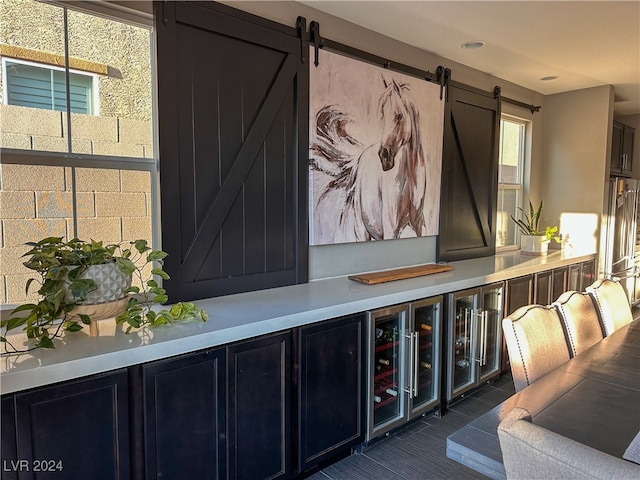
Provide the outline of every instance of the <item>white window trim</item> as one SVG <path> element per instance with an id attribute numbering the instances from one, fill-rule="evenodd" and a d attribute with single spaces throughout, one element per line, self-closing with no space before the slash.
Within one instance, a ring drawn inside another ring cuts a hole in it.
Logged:
<path id="1" fill-rule="evenodd" d="M 531 154 L 531 142 L 533 118 L 528 115 L 526 117 L 511 113 L 505 112 L 503 106 L 503 111 L 501 114 L 501 120 L 505 120 L 524 125 L 521 141 L 519 146 L 520 150 L 519 155 L 522 160 L 522 164 L 518 170 L 518 179 L 519 183 L 498 183 L 498 190 L 515 190 L 520 191 L 520 207 L 524 208 L 525 199 L 528 198 L 529 190 L 528 184 L 530 176 Z M 520 231 L 516 228 L 516 233 L 515 244 L 496 247 L 496 252 L 504 252 L 520 249 Z"/>
<path id="2" fill-rule="evenodd" d="M 21 64 L 56 71 L 65 72 L 65 68 L 45 63 L 41 63 L 7 57 L 0 57 L 2 60 L 2 73 L 4 81 L 3 82 L 3 102 L 5 105 L 9 105 L 8 100 L 7 62 Z M 92 93 L 91 97 L 92 105 L 92 113 L 89 115 L 100 116 L 99 91 L 98 75 L 94 73 L 73 69 L 69 69 L 69 73 L 76 74 L 91 78 L 92 86 Z"/>

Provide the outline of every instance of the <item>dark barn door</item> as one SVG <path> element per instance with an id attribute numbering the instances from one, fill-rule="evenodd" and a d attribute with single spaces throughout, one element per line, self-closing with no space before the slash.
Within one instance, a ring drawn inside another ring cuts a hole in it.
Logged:
<path id="1" fill-rule="evenodd" d="M 499 124 L 500 116 L 498 99 L 453 86 L 450 86 L 445 114 L 441 196 L 440 231 L 438 243 L 438 261 L 449 261 L 495 255 L 495 232 L 497 193 L 498 147 Z"/>
<path id="2" fill-rule="evenodd" d="M 170 254 L 164 267 L 172 279 L 164 283 L 171 302 L 208 297 L 298 283 L 307 282 L 307 222 L 308 66 L 301 61 L 301 45 L 295 30 L 215 3 L 154 2 L 157 33 L 162 248 Z"/>

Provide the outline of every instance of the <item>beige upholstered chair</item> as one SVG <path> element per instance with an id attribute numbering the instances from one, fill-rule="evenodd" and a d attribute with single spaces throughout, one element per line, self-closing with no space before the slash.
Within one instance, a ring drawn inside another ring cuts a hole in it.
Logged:
<path id="1" fill-rule="evenodd" d="M 558 309 L 565 331 L 567 344 L 572 358 L 604 338 L 598 314 L 593 300 L 589 294 L 573 291 L 565 291 L 552 305 Z"/>
<path id="2" fill-rule="evenodd" d="M 521 390 L 560 365 L 568 361 L 570 356 L 560 318 L 556 309 L 550 306 L 528 305 L 518 309 L 509 316 L 503 319 L 502 326 L 510 360 L 512 374 L 516 391 Z"/>
<path id="3" fill-rule="evenodd" d="M 508 413 L 499 425 L 497 431 L 507 478 L 511 480 L 524 479 L 528 480 L 541 479 L 547 480 L 556 479 L 614 479 L 619 480 L 640 478 L 640 465 L 610 455 L 551 431 L 532 423 L 529 412 L 525 409 L 517 407 Z"/>
<path id="4" fill-rule="evenodd" d="M 616 330 L 633 321 L 629 300 L 622 286 L 619 282 L 605 279 L 595 281 L 591 286 L 586 288 L 587 292 L 591 295 L 596 304 L 604 330 L 604 334 L 608 336 Z"/>

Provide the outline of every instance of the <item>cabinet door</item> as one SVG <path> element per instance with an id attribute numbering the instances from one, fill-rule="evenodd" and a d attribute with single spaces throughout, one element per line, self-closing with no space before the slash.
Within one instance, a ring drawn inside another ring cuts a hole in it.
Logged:
<path id="1" fill-rule="evenodd" d="M 552 301 L 555 301 L 564 291 L 568 290 L 569 271 L 568 267 L 560 267 L 553 270 L 552 279 Z"/>
<path id="2" fill-rule="evenodd" d="M 145 453 L 146 479 L 164 478 L 169 479 L 187 478 L 210 479 L 225 478 L 224 440 L 225 436 L 224 348 L 218 350 L 178 357 L 143 365 Z"/>
<path id="3" fill-rule="evenodd" d="M 514 312 L 518 308 L 532 303 L 534 290 L 533 275 L 524 276 L 510 279 L 506 282 L 506 300 L 505 315 L 507 316 Z"/>
<path id="4" fill-rule="evenodd" d="M 298 463 L 300 473 L 320 463 L 338 452 L 349 448 L 363 440 L 363 328 L 364 314 L 354 317 L 338 319 L 299 329 L 297 359 L 299 367 L 298 378 L 299 424 L 299 454 Z"/>
<path id="5" fill-rule="evenodd" d="M 2 478 L 5 480 L 17 480 L 18 476 L 18 472 L 21 464 L 17 462 L 18 457 L 16 443 L 15 419 L 14 404 L 14 395 L 7 395 L 2 397 L 1 404 L 1 418 L 2 434 L 0 439 L 1 445 L 2 471 Z"/>
<path id="6" fill-rule="evenodd" d="M 476 359 L 479 364 L 479 381 L 482 382 L 486 381 L 500 373 L 501 369 L 502 336 L 503 288 L 502 284 L 482 287 L 482 304 L 481 309 L 477 315 L 477 341 L 478 345 Z"/>
<path id="7" fill-rule="evenodd" d="M 130 462 L 128 377 L 126 369 L 115 372 L 41 388 L 25 393 L 15 394 L 17 438 L 17 458 L 27 462 L 31 471 L 36 466 L 35 460 L 51 460 L 49 473 L 38 473 L 37 478 L 109 480 L 130 478 Z"/>
<path id="8" fill-rule="evenodd" d="M 370 351 L 367 365 L 370 380 L 367 385 L 367 441 L 384 433 L 406 422 L 407 416 L 406 410 L 408 405 L 406 396 L 408 360 L 408 348 L 405 333 L 408 327 L 408 305 L 405 304 L 368 312 L 368 334 Z"/>
<path id="9" fill-rule="evenodd" d="M 568 268 L 568 290 L 581 291 L 582 287 L 582 264 L 578 263 L 579 264 L 570 265 Z"/>
<path id="10" fill-rule="evenodd" d="M 448 352 L 448 379 L 447 399 L 448 401 L 476 385 L 476 364 L 474 360 L 476 355 L 475 329 L 476 323 L 476 312 L 479 306 L 479 288 L 470 291 L 458 292 L 450 295 L 450 307 L 448 327 Z"/>
<path id="11" fill-rule="evenodd" d="M 585 290 L 589 286 L 596 280 L 596 271 L 595 260 L 591 260 L 582 263 L 582 271 L 581 286 L 581 290 Z"/>
<path id="12" fill-rule="evenodd" d="M 610 173 L 613 175 L 620 175 L 622 172 L 622 147 L 623 125 L 617 122 L 613 122 L 612 131 L 612 143 L 611 154 Z"/>
<path id="13" fill-rule="evenodd" d="M 228 471 L 230 479 L 257 480 L 265 479 L 288 478 L 291 472 L 290 447 L 291 442 L 290 411 L 290 393 L 291 389 L 290 374 L 290 334 L 286 333 L 244 342 L 228 347 L 227 361 L 228 409 Z"/>
<path id="14" fill-rule="evenodd" d="M 534 275 L 534 296 L 533 303 L 544 305 L 548 305 L 554 300 L 552 297 L 552 277 L 553 273 L 551 269 L 543 272 L 539 272 Z"/>
<path id="15" fill-rule="evenodd" d="M 624 124 L 623 130 L 621 147 L 622 155 L 622 174 L 628 176 L 632 176 L 633 160 L 633 151 L 634 143 L 635 129 Z"/>
<path id="16" fill-rule="evenodd" d="M 413 377 L 409 383 L 411 387 L 411 406 L 409 410 L 410 417 L 414 417 L 437 405 L 440 399 L 440 344 L 442 297 L 439 296 L 411 303 L 410 310 L 413 328 L 414 341 L 413 346 L 415 351 L 410 355 L 413 365 L 409 368 Z"/>

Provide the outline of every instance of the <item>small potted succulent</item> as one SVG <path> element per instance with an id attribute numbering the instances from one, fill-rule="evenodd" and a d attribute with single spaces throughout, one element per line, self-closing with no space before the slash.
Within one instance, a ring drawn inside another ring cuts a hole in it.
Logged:
<path id="1" fill-rule="evenodd" d="M 543 203 L 541 200 L 536 210 L 530 200 L 528 214 L 520 207 L 518 207 L 524 217 L 518 220 L 511 215 L 511 219 L 518 225 L 521 235 L 521 253 L 525 255 L 546 255 L 548 250 L 548 245 L 552 239 L 559 244 L 562 238 L 557 234 L 558 230 L 558 226 L 547 226 L 544 231 L 539 231 L 539 223 L 543 207 Z"/>
<path id="2" fill-rule="evenodd" d="M 165 304 L 168 299 L 166 292 L 153 277 L 156 276 L 166 280 L 170 277 L 162 268 L 166 252 L 151 249 L 145 240 L 135 240 L 126 247 L 121 244 L 105 245 L 101 242 L 92 240 L 88 242 L 76 238 L 65 242 L 62 237 L 50 237 L 26 244 L 31 248 L 22 256 L 30 258 L 22 264 L 39 275 L 28 280 L 25 288 L 27 295 L 34 282 L 38 285 L 39 302 L 22 304 L 13 310 L 9 319 L 0 322 L 0 327 L 5 329 L 5 334 L 0 337 L 0 342 L 4 343 L 4 353 L 21 353 L 36 348 L 55 348 L 53 339 L 61 336 L 63 332 L 74 332 L 82 330 L 85 324 L 93 328 L 98 319 L 115 317 L 117 324 L 126 325 L 126 333 L 146 325 L 153 326 L 169 324 L 182 320 L 197 318 L 206 321 L 207 313 L 189 302 L 182 302 L 157 312 L 151 308 L 153 304 Z M 16 349 L 7 339 L 6 333 L 22 326 L 28 338 L 35 340 L 35 344 L 25 350 Z M 131 285 L 134 276 L 138 285 Z"/>

